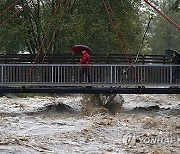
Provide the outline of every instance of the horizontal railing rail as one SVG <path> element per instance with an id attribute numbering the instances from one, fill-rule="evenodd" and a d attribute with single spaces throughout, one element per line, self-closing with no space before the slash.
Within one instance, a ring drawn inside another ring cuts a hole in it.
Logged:
<path id="1" fill-rule="evenodd" d="M 35 59 L 36 59 L 35 63 L 39 64 L 43 61 L 47 64 L 75 64 L 79 62 L 80 56 L 71 54 L 47 54 L 44 58 L 44 56 L 45 55 L 41 54 L 37 57 L 36 58 L 36 54 L 0 54 L 0 63 L 3 64 L 16 63 L 14 64 L 27 63 L 33 63 Z M 120 64 L 127 63 L 127 61 L 126 57 L 122 54 L 97 54 L 93 53 L 91 56 L 91 63 L 94 64 L 98 63 L 99 64 Z M 137 55 L 132 55 L 131 57 L 132 61 L 137 63 L 138 64 L 147 64 L 152 63 L 161 64 L 165 64 L 172 63 L 167 58 L 165 55 L 139 55 L 137 61 L 136 61 Z M 46 58 L 45 59 L 45 60 L 42 59 Z"/>
<path id="2" fill-rule="evenodd" d="M 174 85 L 175 86 L 180 86 L 180 82 L 179 75 L 180 65 L 165 65 L 161 64 L 145 65 L 136 65 L 129 67 L 129 65 L 112 64 L 94 64 L 86 66 L 82 65 L 70 64 L 33 64 L 35 65 L 29 64 L 0 64 L 0 86 L 51 86 L 105 86 L 109 87 L 118 86 L 170 86 Z M 84 73 L 89 73 L 90 79 Z M 85 69 L 84 72 L 81 70 Z"/>

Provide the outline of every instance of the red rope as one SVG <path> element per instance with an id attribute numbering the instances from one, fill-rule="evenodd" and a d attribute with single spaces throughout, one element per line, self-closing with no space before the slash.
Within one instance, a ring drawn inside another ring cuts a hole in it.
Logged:
<path id="1" fill-rule="evenodd" d="M 47 55 L 48 52 L 54 40 L 55 34 L 56 34 L 61 22 L 63 19 L 65 11 L 68 5 L 68 0 L 66 2 L 66 4 L 61 15 L 60 19 L 56 25 L 52 36 L 48 46 L 45 53 L 42 62 L 41 60 L 41 64 L 43 64 Z M 39 74 L 38 72 L 36 78 L 37 80 L 39 76 Z M 39 68 L 38 71 L 39 72 Z"/>
<path id="2" fill-rule="evenodd" d="M 127 45 L 125 40 L 124 39 L 121 28 L 119 27 L 118 26 L 118 31 L 117 32 L 119 40 L 123 41 L 122 42 L 124 50 L 125 48 L 125 53 L 126 53 L 128 57 L 127 57 L 130 64 L 132 61 L 131 54 L 128 52 L 130 51 Z M 115 21 L 115 23 L 117 23 L 117 19 L 113 10 L 111 6 L 109 1 L 107 0 L 109 6 L 112 13 L 112 15 Z"/>
<path id="3" fill-rule="evenodd" d="M 180 25 L 179 25 L 175 22 L 169 17 L 164 13 L 157 8 L 152 4 L 146 0 L 143 0 L 154 9 L 163 17 L 170 23 L 176 27 L 176 28 L 180 30 Z"/>
<path id="4" fill-rule="evenodd" d="M 10 18 L 8 18 L 0 24 L 0 28 L 2 26 L 9 20 L 22 10 L 23 10 L 23 8 L 29 4 L 29 3 L 33 1 L 34 0 L 29 0 L 29 1 L 25 3 L 22 7 L 22 8 L 19 9 L 14 13 L 10 16 L 8 17 Z"/>
<path id="5" fill-rule="evenodd" d="M 50 21 L 48 25 L 48 29 L 47 27 L 48 31 L 46 31 L 45 36 L 41 43 L 36 56 L 33 62 L 34 64 L 36 62 L 41 50 L 42 50 L 45 40 L 47 37 L 48 32 L 49 34 L 50 28 L 50 27 L 54 21 L 56 15 L 58 10 L 59 10 L 61 2 L 61 0 L 59 0 L 59 2 L 56 7 L 56 9 L 53 15 L 53 16 Z"/>
<path id="6" fill-rule="evenodd" d="M 49 44 L 47 49 L 46 50 L 44 57 L 41 63 L 42 65 L 44 63 L 45 59 L 50 48 L 54 40 L 54 38 L 57 32 L 58 28 L 59 28 L 64 16 L 65 11 L 68 5 L 68 1 L 67 1 L 61 16 L 59 21 L 56 25 L 56 27 L 54 31 Z"/>
<path id="7" fill-rule="evenodd" d="M 110 20 L 115 33 L 118 41 L 119 42 L 123 52 L 126 58 L 126 59 L 130 65 L 132 63 L 132 59 L 130 53 L 129 55 L 129 50 L 126 44 L 124 39 L 120 28 L 118 26 L 118 30 L 117 31 L 116 24 L 117 20 L 116 19 L 114 12 L 109 2 L 102 0 L 103 3 L 105 8 Z M 107 6 L 107 4 L 109 6 L 109 10 Z"/>
<path id="8" fill-rule="evenodd" d="M 105 8 L 110 20 L 115 33 L 119 42 L 123 52 L 125 56 L 127 61 L 129 64 L 129 66 L 127 70 L 129 70 L 130 68 L 131 70 L 133 77 L 133 78 L 136 82 L 137 81 L 137 77 L 134 69 L 131 69 L 131 67 L 132 66 L 133 66 L 131 54 L 130 55 L 129 50 L 127 46 L 123 37 L 123 35 L 121 30 L 118 26 L 119 29 L 117 30 L 115 26 L 116 26 L 117 22 L 114 12 L 108 0 L 107 1 L 105 2 L 104 0 L 102 0 L 103 4 L 104 4 Z M 109 9 L 107 7 L 108 4 L 109 8 Z M 107 6 L 106 3 L 107 2 Z M 108 10 L 110 9 L 110 11 Z"/>
<path id="9" fill-rule="evenodd" d="M 19 0 L 16 1 L 12 4 L 6 9 L 1 13 L 0 12 L 0 16 L 1 16 L 8 11 L 8 10 L 19 2 Z"/>

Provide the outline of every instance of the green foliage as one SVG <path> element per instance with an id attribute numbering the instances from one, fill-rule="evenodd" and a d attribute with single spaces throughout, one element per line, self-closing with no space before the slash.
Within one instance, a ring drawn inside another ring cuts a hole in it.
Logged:
<path id="1" fill-rule="evenodd" d="M 149 44 L 149 50 L 151 50 L 151 53 L 156 54 L 164 54 L 165 50 L 169 49 L 173 49 L 179 51 L 180 51 L 180 46 L 179 42 L 180 34 L 180 30 L 179 30 L 167 21 L 166 19 L 159 15 L 155 15 L 150 27 L 149 32 L 147 39 Z M 178 24 L 180 24 L 179 20 L 180 12 L 175 11 L 171 9 L 172 5 L 173 5 L 174 1 L 170 0 L 162 0 L 164 1 L 159 1 L 159 3 L 158 3 L 162 11 L 175 21 Z"/>
<path id="2" fill-rule="evenodd" d="M 103 1 L 91 0 L 69 0 L 68 6 L 66 8 L 66 2 L 65 0 L 61 3 L 59 12 L 58 10 L 52 26 L 48 27 L 56 8 L 58 1 L 51 0 L 43 1 L 37 0 L 37 3 L 33 3 L 27 7 L 4 25 L 0 29 L 0 48 L 1 52 L 12 53 L 16 53 L 19 51 L 23 51 L 27 50 L 31 53 L 37 52 L 42 42 L 44 42 L 41 52 L 55 53 L 62 52 L 68 52 L 71 47 L 76 44 L 84 44 L 89 46 L 93 49 L 95 53 L 121 53 L 121 48 L 119 43 L 114 32 L 111 24 L 102 2 Z M 139 0 L 134 1 L 134 0 L 114 0 L 110 1 L 116 17 L 117 19 L 117 25 L 121 30 L 128 47 L 130 48 L 131 52 L 135 53 L 138 51 L 141 33 L 141 23 L 139 19 Z M 5 0 L 0 2 L 1 8 L 1 12 L 11 4 L 10 1 L 8 4 Z M 10 15 L 15 11 L 13 7 L 10 11 L 1 18 L 0 22 L 2 22 Z M 64 7 L 66 10 L 64 14 L 63 13 Z M 57 24 L 60 20 L 60 25 Z M 62 15 L 64 15 L 61 22 Z M 56 35 L 54 32 L 57 30 Z M 53 43 L 49 46 L 50 42 Z M 26 3 L 24 0 L 22 2 Z"/>
<path id="3" fill-rule="evenodd" d="M 19 15 L 19 14 L 13 18 L 8 20 L 8 22 L 4 23 L 0 28 L 0 36 L 1 34 L 0 41 L 0 52 L 3 53 L 17 53 L 17 52 L 25 49 L 25 42 L 24 42 L 26 34 L 25 26 L 25 22 L 23 22 Z M 7 12 L 2 15 L 0 19 L 0 24 L 1 24 L 6 20 L 13 14 L 15 9 L 13 8 L 9 11 Z M 11 3 L 10 1 L 2 1 L 0 5 L 1 5 L 1 7 L 0 12 L 4 12 L 3 11 L 12 4 Z"/>
<path id="4" fill-rule="evenodd" d="M 94 0 L 88 1 L 90 0 L 78 1 L 74 7 L 73 12 L 68 19 L 64 21 L 63 26 L 61 33 L 61 37 L 59 37 L 59 42 L 61 51 L 66 51 L 67 49 L 75 44 L 85 44 L 89 46 L 93 49 L 95 53 L 120 53 L 121 49 L 120 45 L 113 30 L 113 28 L 104 7 L 101 1 Z M 111 4 L 116 16 L 118 22 L 117 22 L 123 33 L 123 36 L 129 48 L 135 50 L 131 52 L 137 52 L 139 38 L 140 32 L 140 25 L 137 7 L 133 7 L 131 1 L 127 1 L 111 1 Z"/>

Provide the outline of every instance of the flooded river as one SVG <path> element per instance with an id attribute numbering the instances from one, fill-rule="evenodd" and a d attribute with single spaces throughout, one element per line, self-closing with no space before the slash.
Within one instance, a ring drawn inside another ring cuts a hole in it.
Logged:
<path id="1" fill-rule="evenodd" d="M 77 154 L 114 154 L 118 153 L 123 154 L 138 154 L 142 153 L 157 154 L 176 154 L 180 153 L 180 95 L 123 95 L 125 101 L 122 106 L 121 112 L 115 115 L 111 115 L 106 113 L 101 113 L 93 114 L 90 116 L 84 116 L 81 111 L 82 105 L 82 95 L 67 95 L 65 96 L 49 97 L 19 98 L 14 96 L 10 98 L 5 96 L 0 97 L 0 154 L 70 154 L 68 153 Z"/>

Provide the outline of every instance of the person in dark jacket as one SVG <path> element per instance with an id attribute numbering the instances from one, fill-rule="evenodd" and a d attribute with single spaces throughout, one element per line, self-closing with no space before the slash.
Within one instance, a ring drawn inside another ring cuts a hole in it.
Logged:
<path id="1" fill-rule="evenodd" d="M 90 54 L 89 56 L 88 52 L 84 51 L 82 51 L 82 56 L 80 60 L 80 63 L 78 64 L 82 64 L 80 72 L 80 82 L 82 82 L 85 76 L 85 81 L 91 82 L 90 69 L 90 65 L 89 67 L 90 61 Z"/>
<path id="2" fill-rule="evenodd" d="M 177 83 L 178 82 L 179 82 L 180 68 L 178 66 L 173 66 L 173 82 Z M 173 64 L 176 65 L 180 64 L 180 58 L 175 51 L 174 53 L 173 51 L 173 55 L 172 62 Z"/>

